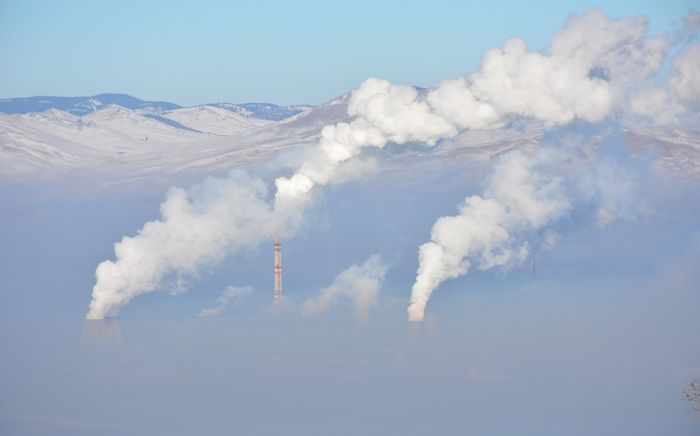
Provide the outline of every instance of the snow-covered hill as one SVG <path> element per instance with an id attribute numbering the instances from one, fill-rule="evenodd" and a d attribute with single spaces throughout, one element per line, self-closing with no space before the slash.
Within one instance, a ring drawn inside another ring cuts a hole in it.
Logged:
<path id="1" fill-rule="evenodd" d="M 51 109 L 58 109 L 79 116 L 88 114 L 111 104 L 115 104 L 130 109 L 137 110 L 162 111 L 175 109 L 181 107 L 174 103 L 159 101 L 146 101 L 124 94 L 105 93 L 87 97 L 65 97 L 43 96 L 20 98 L 0 99 L 0 113 L 11 114 L 20 114 L 45 111 Z"/>
<path id="2" fill-rule="evenodd" d="M 30 174 L 35 171 L 53 171 L 57 170 L 87 168 L 130 162 L 132 158 L 153 150 L 166 150 L 174 146 L 190 144 L 201 134 L 167 125 L 144 116 L 134 111 L 115 105 L 109 105 L 82 118 L 53 108 L 45 112 L 12 115 L 0 114 L 0 162 L 3 178 Z"/>
<path id="3" fill-rule="evenodd" d="M 67 174 L 100 175 L 104 178 L 127 180 L 157 177 L 162 178 L 196 177 L 237 168 L 266 167 L 273 171 L 297 165 L 306 147 L 316 144 L 325 125 L 347 120 L 347 94 L 316 107 L 310 108 L 279 121 L 261 119 L 245 108 L 206 105 L 153 112 L 150 108 L 131 109 L 111 103 L 82 116 L 55 109 L 23 114 L 0 114 L 0 180 L 23 180 Z M 407 144 L 400 153 L 393 153 L 390 146 L 381 157 L 384 180 L 407 182 L 420 173 L 441 177 L 450 172 L 464 172 L 465 166 L 486 164 L 500 153 L 514 149 L 535 150 L 545 134 L 544 128 L 535 122 L 492 131 L 469 131 L 440 143 L 433 149 Z M 649 128 L 638 126 L 603 126 L 585 146 L 577 149 L 581 159 L 595 155 L 598 145 L 607 140 L 621 142 L 635 155 L 652 158 L 654 171 L 694 176 L 700 175 L 700 129 L 687 127 L 671 129 Z"/>
<path id="4" fill-rule="evenodd" d="M 301 113 L 306 112 L 315 107 L 308 105 L 294 105 L 280 106 L 268 103 L 245 103 L 241 104 L 221 103 L 217 103 L 208 105 L 211 106 L 221 107 L 228 110 L 261 119 L 273 121 L 279 121 Z"/>
<path id="5" fill-rule="evenodd" d="M 282 121 L 260 119 L 247 109 L 241 108 L 234 110 L 209 105 L 155 112 L 149 109 L 130 109 L 111 103 L 81 117 L 53 108 L 45 111 L 16 114 L 0 114 L 0 179 L 22 179 L 67 172 L 96 171 L 126 174 L 133 176 L 159 172 L 174 173 L 183 171 L 200 172 L 237 166 L 249 161 L 251 156 L 261 159 L 283 147 L 308 144 L 317 140 L 322 125 L 339 121 L 345 117 L 345 106 L 339 110 L 333 105 L 317 109 L 308 109 Z"/>
<path id="6" fill-rule="evenodd" d="M 646 127 L 625 127 L 627 145 L 634 153 L 651 155 L 653 161 L 652 168 L 657 172 L 680 174 L 695 176 L 700 176 L 700 129 L 697 125 L 693 128 L 683 127 Z"/>
<path id="7" fill-rule="evenodd" d="M 230 110 L 219 107 L 205 105 L 189 108 L 183 108 L 165 112 L 161 114 L 161 117 L 175 121 L 183 126 L 202 132 L 220 135 L 232 135 L 241 134 L 250 130 L 266 126 L 273 122 L 253 117 L 240 112 L 234 112 Z"/>
<path id="8" fill-rule="evenodd" d="M 11 114 L 22 114 L 45 111 L 51 109 L 56 109 L 80 116 L 86 115 L 102 108 L 113 104 L 129 109 L 156 114 L 182 108 L 182 106 L 170 102 L 160 101 L 147 101 L 125 94 L 104 93 L 92 96 L 78 97 L 66 97 L 42 96 L 19 98 L 0 99 L 0 113 Z M 312 109 L 311 105 L 296 105 L 280 106 L 269 103 L 244 103 L 240 104 L 226 103 L 213 103 L 207 105 L 221 108 L 245 116 L 265 120 L 278 121 Z"/>

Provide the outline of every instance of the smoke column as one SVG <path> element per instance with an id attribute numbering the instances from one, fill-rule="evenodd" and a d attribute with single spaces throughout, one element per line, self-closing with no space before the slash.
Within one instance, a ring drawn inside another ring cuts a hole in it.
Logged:
<path id="1" fill-rule="evenodd" d="M 646 38 L 646 22 L 642 19 L 609 20 L 600 11 L 594 10 L 580 17 L 573 17 L 564 29 L 553 37 L 548 54 L 525 53 L 523 42 L 516 39 L 509 40 L 501 51 L 491 51 L 485 56 L 480 72 L 454 85 L 456 96 L 464 83 L 470 82 L 470 88 L 486 93 L 493 109 L 483 112 L 489 115 L 504 113 L 504 109 L 543 121 L 545 125 L 564 124 L 575 119 L 596 123 L 609 115 L 616 106 L 629 114 L 648 116 L 661 123 L 673 122 L 691 112 L 699 101 L 700 45 L 694 43 L 674 60 L 667 89 L 642 89 L 644 78 L 660 68 L 668 45 L 666 37 Z M 507 156 L 497 163 L 482 195 L 468 197 L 460 207 L 458 215 L 439 218 L 432 227 L 430 241 L 419 247 L 419 265 L 408 309 L 409 321 L 423 321 L 426 305 L 432 294 L 444 281 L 466 275 L 473 267 L 482 270 L 522 264 L 530 253 L 528 238 L 558 221 L 570 211 L 573 199 L 546 164 L 552 154 L 540 154 L 533 159 L 518 155 Z M 608 168 L 604 166 L 582 183 L 585 200 L 600 203 L 596 217 L 599 226 L 606 226 L 620 215 L 630 215 L 631 186 L 610 179 Z M 696 12 L 692 11 L 685 18 L 686 25 L 682 32 L 696 32 L 700 21 Z M 556 243 L 556 237 L 542 242 L 547 248 Z M 549 231 L 544 235 L 557 235 Z"/>
<path id="2" fill-rule="evenodd" d="M 196 275 L 201 268 L 219 262 L 225 255 L 270 241 L 276 232 L 285 238 L 292 237 L 302 224 L 305 210 L 312 201 L 315 189 L 347 176 L 348 162 L 370 147 L 381 148 L 388 144 L 420 143 L 431 146 L 466 129 L 489 129 L 502 127 L 512 119 L 526 117 L 550 126 L 565 124 L 575 119 L 597 122 L 617 110 L 648 116 L 654 112 L 656 100 L 645 98 L 641 87 L 644 81 L 661 67 L 669 44 L 666 37 L 647 37 L 647 21 L 641 17 L 610 20 L 601 10 L 592 10 L 580 16 L 573 16 L 562 30 L 555 34 L 546 53 L 529 52 L 522 38 L 511 38 L 501 48 L 488 51 L 483 57 L 480 71 L 462 78 L 446 81 L 430 91 L 420 92 L 411 86 L 393 85 L 385 80 L 369 78 L 352 92 L 347 109 L 353 120 L 323 127 L 319 144 L 311 149 L 295 174 L 275 180 L 276 192 L 271 200 L 262 181 L 238 176 L 227 179 L 212 179 L 190 190 L 172 189 L 161 206 L 161 218 L 145 224 L 134 237 L 125 237 L 115 245 L 115 260 L 107 260 L 98 265 L 88 318 L 98 319 L 115 314 L 132 299 L 160 288 L 164 279 L 174 277 L 177 283 Z M 690 58 L 676 65 L 678 89 L 696 91 L 696 69 L 697 59 L 690 50 Z M 678 97 L 675 90 L 672 95 L 681 104 L 698 101 L 688 96 Z M 637 96 L 641 103 L 631 107 L 627 102 L 627 95 Z"/>
<path id="3" fill-rule="evenodd" d="M 178 188 L 170 189 L 160 208 L 161 220 L 146 222 L 135 237 L 125 237 L 115 244 L 116 261 L 102 261 L 96 271 L 97 281 L 93 289 L 92 298 L 87 319 L 98 319 L 117 315 L 119 310 L 133 298 L 153 291 L 159 287 L 164 278 L 171 276 L 175 281 L 174 291 L 180 290 L 177 283 L 197 274 L 202 266 L 220 261 L 227 253 L 255 246 L 261 238 L 271 238 L 275 228 L 259 225 L 264 222 L 288 223 L 285 219 L 271 209 L 266 201 L 267 191 L 263 183 L 240 174 L 232 174 L 228 179 L 209 179 L 188 191 Z"/>
<path id="4" fill-rule="evenodd" d="M 560 178 L 551 176 L 547 166 L 557 162 L 548 153 L 541 153 L 533 159 L 514 152 L 506 156 L 497 163 L 482 196 L 476 195 L 466 198 L 460 207 L 458 215 L 439 218 L 432 227 L 431 240 L 419 248 L 419 267 L 408 310 L 410 321 L 423 321 L 425 307 L 431 295 L 443 281 L 465 275 L 473 268 L 485 270 L 497 267 L 521 265 L 530 253 L 528 238 L 536 231 L 557 221 L 569 212 L 571 205 Z"/>
<path id="5" fill-rule="evenodd" d="M 645 38 L 646 23 L 640 19 L 608 20 L 598 10 L 574 19 L 552 39 L 548 56 L 525 52 L 520 40 L 509 40 L 502 52 L 492 51 L 486 55 L 481 71 L 472 77 L 472 87 L 491 90 L 491 101 L 498 101 L 497 107 L 521 108 L 520 113 L 544 121 L 546 125 L 568 122 L 576 118 L 591 122 L 601 121 L 616 105 L 634 114 L 655 117 L 661 122 L 673 122 L 697 103 L 700 92 L 697 79 L 700 68 L 699 44 L 695 44 L 675 59 L 667 89 L 639 90 L 643 77 L 659 69 L 667 43 L 664 38 Z M 486 269 L 522 264 L 530 253 L 527 238 L 565 216 L 571 207 L 570 194 L 562 189 L 560 180 L 547 175 L 546 154 L 530 159 L 517 154 L 505 158 L 496 165 L 482 196 L 468 197 L 460 207 L 458 215 L 438 218 L 431 231 L 431 240 L 419 248 L 419 265 L 408 310 L 409 321 L 422 321 L 429 297 L 444 281 L 467 274 L 471 268 Z M 604 165 L 583 185 L 589 200 L 597 200 L 601 205 L 596 216 L 599 226 L 607 225 L 621 215 L 630 215 L 629 199 L 632 195 L 629 185 L 611 181 Z M 691 11 L 686 18 L 686 29 L 697 30 L 697 14 Z M 496 93 L 498 80 L 512 93 L 510 97 Z M 585 33 L 593 37 L 587 42 L 581 39 Z M 539 96 L 543 98 L 536 105 L 530 103 Z M 626 93 L 631 94 L 630 103 L 626 103 Z M 640 76 L 634 77 L 634 69 L 639 69 Z M 519 77 L 509 73 L 521 72 Z M 665 111 L 663 118 L 657 115 Z"/>

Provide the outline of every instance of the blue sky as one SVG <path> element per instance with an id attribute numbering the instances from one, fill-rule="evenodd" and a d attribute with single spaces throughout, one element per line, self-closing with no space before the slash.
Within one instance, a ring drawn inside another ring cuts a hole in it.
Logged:
<path id="1" fill-rule="evenodd" d="M 542 49 L 569 14 L 599 6 L 612 16 L 649 16 L 654 34 L 672 28 L 695 2 L 682 0 L 664 1 L 610 1 L 602 3 L 586 1 L 534 1 L 517 3 L 505 1 L 386 1 L 381 3 L 367 0 L 339 3 L 303 0 L 294 2 L 220 2 L 130 1 L 110 2 L 71 1 L 61 2 L 43 1 L 1 2 L 0 7 L 0 56 L 4 62 L 0 74 L 0 98 L 36 95 L 88 95 L 104 92 L 123 92 L 147 99 L 160 99 L 188 105 L 217 101 L 295 103 L 320 103 L 351 89 L 368 76 L 379 76 L 396 82 L 430 86 L 443 78 L 457 76 L 475 69 L 484 50 L 498 46 L 510 36 L 522 36 L 532 48 Z"/>

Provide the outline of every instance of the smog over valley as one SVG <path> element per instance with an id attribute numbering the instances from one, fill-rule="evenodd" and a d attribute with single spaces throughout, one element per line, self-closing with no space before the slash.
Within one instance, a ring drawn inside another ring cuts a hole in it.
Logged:
<path id="1" fill-rule="evenodd" d="M 5 435 L 590 435 L 696 435 L 700 430 L 700 6 L 689 1 L 515 3 L 359 1 L 336 5 L 319 2 L 53 2 L 35 0 L 0 4 L 0 53 L 5 59 L 0 84 L 0 434 Z"/>

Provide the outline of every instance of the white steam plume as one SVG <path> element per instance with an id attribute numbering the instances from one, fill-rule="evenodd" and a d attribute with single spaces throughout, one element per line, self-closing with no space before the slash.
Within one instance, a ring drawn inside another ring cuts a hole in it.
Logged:
<path id="1" fill-rule="evenodd" d="M 232 179 L 209 181 L 188 192 L 181 189 L 172 189 L 161 207 L 162 219 L 144 224 L 135 237 L 125 237 L 115 245 L 116 260 L 103 262 L 98 266 L 88 318 L 96 319 L 115 314 L 134 297 L 157 290 L 166 277 L 181 278 L 196 274 L 203 267 L 219 261 L 228 253 L 257 245 L 279 233 L 284 237 L 291 237 L 302 222 L 305 209 L 312 200 L 314 188 L 348 177 L 352 167 L 348 162 L 369 147 L 383 148 L 387 143 L 419 142 L 430 146 L 465 129 L 501 127 L 514 117 L 529 117 L 550 126 L 567 123 L 575 119 L 595 122 L 626 106 L 623 99 L 660 67 L 668 45 L 664 37 L 647 37 L 647 21 L 642 18 L 611 20 L 597 9 L 580 16 L 575 16 L 554 36 L 546 53 L 528 52 L 522 38 L 512 38 L 501 48 L 486 52 L 479 71 L 465 77 L 444 82 L 434 89 L 424 93 L 410 86 L 393 85 L 384 80 L 370 78 L 351 94 L 348 111 L 353 121 L 327 126 L 322 130 L 320 143 L 307 156 L 296 172 L 288 178 L 278 178 L 272 205 L 261 181 Z M 694 82 L 679 79 L 677 88 L 692 88 Z"/>
<path id="2" fill-rule="evenodd" d="M 444 281 L 465 275 L 473 268 L 484 270 L 492 268 L 518 265 L 525 261 L 529 253 L 528 239 L 534 232 L 555 222 L 567 214 L 571 207 L 560 178 L 551 176 L 545 167 L 557 160 L 547 153 L 540 153 L 536 158 L 530 158 L 518 153 L 505 155 L 496 165 L 482 196 L 469 196 L 460 207 L 458 215 L 439 218 L 432 227 L 431 241 L 422 245 L 419 251 L 419 267 L 408 310 L 410 320 L 419 321 L 423 320 L 425 307 L 431 295 Z"/>
<path id="3" fill-rule="evenodd" d="M 355 264 L 338 274 L 330 286 L 322 290 L 319 296 L 305 302 L 302 309 L 303 315 L 317 315 L 327 312 L 333 306 L 337 304 L 341 298 L 346 298 L 352 301 L 354 307 L 355 317 L 359 322 L 367 322 L 369 311 L 377 305 L 378 294 L 388 267 L 382 261 L 379 255 L 372 255 L 363 263 L 359 265 Z"/>
<path id="4" fill-rule="evenodd" d="M 455 80 L 448 80 L 423 95 L 412 86 L 394 85 L 385 80 L 370 78 L 352 93 L 347 112 L 354 120 L 324 127 L 319 145 L 292 177 L 277 179 L 277 202 L 283 203 L 308 193 L 316 186 L 328 184 L 338 173 L 338 168 L 368 147 L 382 148 L 388 143 L 418 142 L 431 146 L 441 139 L 452 137 L 463 130 L 497 128 L 516 117 L 529 117 L 550 126 L 568 123 L 575 119 L 597 122 L 609 115 L 624 102 L 625 93 L 640 85 L 644 79 L 660 68 L 667 48 L 665 37 L 647 37 L 647 19 L 639 18 L 610 19 L 601 11 L 596 9 L 570 19 L 566 26 L 554 36 L 546 53 L 528 52 L 524 41 L 518 37 L 508 40 L 502 48 L 487 51 L 478 72 Z"/>
<path id="5" fill-rule="evenodd" d="M 217 299 L 214 307 L 202 309 L 198 315 L 200 317 L 212 317 L 220 315 L 221 313 L 228 305 L 232 301 L 236 302 L 241 300 L 251 294 L 253 289 L 250 286 L 242 287 L 227 286 L 225 289 Z"/>
<path id="6" fill-rule="evenodd" d="M 409 321 L 422 321 L 426 305 L 434 291 L 444 282 L 467 274 L 472 269 L 486 270 L 498 267 L 505 269 L 521 265 L 529 256 L 534 262 L 542 252 L 554 248 L 561 238 L 557 224 L 570 215 L 574 208 L 581 211 L 591 208 L 595 211 L 592 217 L 596 225 L 603 227 L 611 224 L 619 218 L 632 219 L 648 211 L 643 200 L 636 191 L 637 178 L 634 172 L 608 159 L 603 159 L 575 170 L 562 170 L 567 164 L 566 155 L 557 150 L 540 149 L 532 158 L 516 152 L 504 155 L 496 164 L 492 173 L 487 180 L 483 194 L 469 197 L 460 206 L 458 215 L 439 218 L 432 227 L 430 240 L 419 248 L 419 266 L 408 309 Z"/>
<path id="7" fill-rule="evenodd" d="M 188 191 L 178 188 L 171 189 L 160 208 L 161 219 L 145 223 L 135 237 L 125 237 L 115 244 L 116 261 L 106 260 L 99 264 L 96 271 L 96 280 L 87 319 L 101 319 L 107 316 L 114 316 L 133 298 L 153 291 L 159 287 L 164 278 L 171 276 L 178 279 L 196 275 L 203 266 L 219 261 L 229 252 L 253 247 L 263 240 L 270 239 L 274 236 L 275 226 L 260 224 L 274 222 L 288 231 L 294 231 L 287 217 L 273 211 L 267 203 L 267 191 L 263 182 L 238 174 L 233 174 L 227 179 L 209 179 Z"/>
<path id="8" fill-rule="evenodd" d="M 644 80 L 661 67 L 668 45 L 665 37 L 646 38 L 647 22 L 643 19 L 609 20 L 601 11 L 593 10 L 580 17 L 573 17 L 564 29 L 554 36 L 547 54 L 528 53 L 520 39 L 510 39 L 501 50 L 489 51 L 483 60 L 481 71 L 464 79 L 443 83 L 428 99 L 443 91 L 447 97 L 431 102 L 434 108 L 444 114 L 452 113 L 440 105 L 451 95 L 454 100 L 478 100 L 477 106 L 453 104 L 460 109 L 451 118 L 458 126 L 466 128 L 497 126 L 508 115 L 530 116 L 549 126 L 568 123 L 576 118 L 593 123 L 604 119 L 617 108 L 639 114 L 654 116 L 661 122 L 674 121 L 697 103 L 696 91 L 699 54 L 694 46 L 675 60 L 668 88 L 649 91 L 643 89 Z M 521 264 L 529 254 L 528 238 L 565 216 L 571 208 L 571 202 L 559 179 L 548 174 L 545 154 L 532 159 L 519 155 L 511 155 L 497 164 L 482 196 L 473 196 L 466 199 L 457 216 L 439 218 L 433 226 L 430 241 L 419 248 L 419 265 L 408 311 L 410 321 L 422 321 L 429 297 L 446 280 L 464 275 L 472 268 L 485 269 Z M 619 216 L 629 215 L 628 186 L 616 186 L 603 180 L 588 186 L 588 195 L 599 200 L 601 206 L 595 216 L 600 226 L 608 225 Z M 697 14 L 691 11 L 686 18 L 687 30 L 694 31 Z M 662 107 L 667 111 L 664 117 L 657 116 Z M 481 117 L 474 121 L 474 113 L 481 113 Z"/>
<path id="9" fill-rule="evenodd" d="M 696 113 L 700 105 L 700 43 L 695 43 L 684 52 L 677 56 L 673 62 L 668 87 L 643 90 L 633 97 L 629 102 L 630 110 L 633 114 L 642 115 L 653 119 L 658 123 L 663 124 L 676 122 L 687 113 Z"/>

